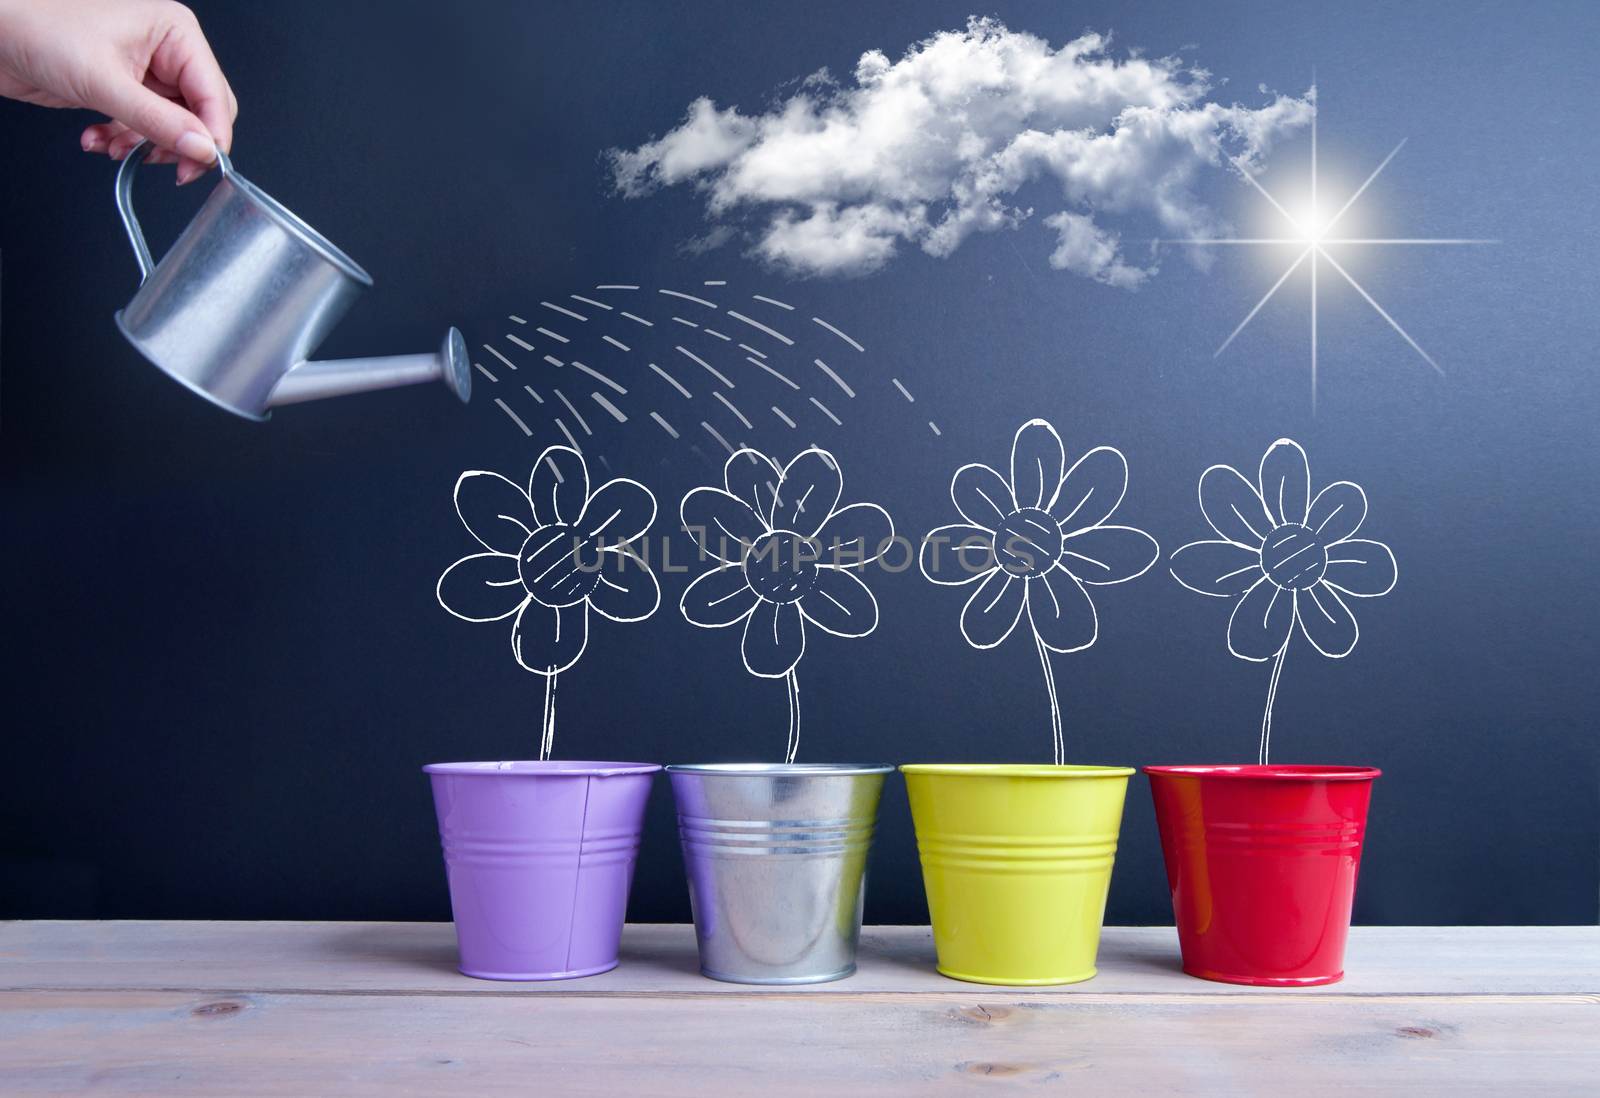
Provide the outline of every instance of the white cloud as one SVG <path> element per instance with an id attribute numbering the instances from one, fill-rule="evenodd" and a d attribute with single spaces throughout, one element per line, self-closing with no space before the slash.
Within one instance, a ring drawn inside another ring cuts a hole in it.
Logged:
<path id="1" fill-rule="evenodd" d="M 1125 259 L 1116 233 L 1101 224 L 1108 216 L 1152 218 L 1163 236 L 1200 236 L 1223 228 L 1216 216 L 1195 197 L 1191 185 L 1202 169 L 1225 168 L 1233 158 L 1255 169 L 1275 139 L 1310 122 L 1313 99 L 1277 95 L 1256 108 L 1210 102 L 1211 77 L 1172 58 L 1113 57 L 1106 37 L 1091 33 L 1055 49 L 1040 37 L 1010 30 L 997 20 L 972 18 L 964 30 L 939 32 L 913 46 L 896 62 L 877 49 L 861 54 L 851 85 L 819 72 L 765 114 L 747 115 L 704 98 L 693 101 L 681 126 L 635 149 L 609 152 L 615 187 L 627 198 L 686 183 L 705 195 L 708 217 L 720 227 L 749 224 L 755 255 L 799 275 L 853 275 L 880 269 L 906 243 L 937 257 L 949 256 L 973 233 L 1015 228 L 1034 214 L 1014 199 L 1026 185 L 1043 179 L 1059 196 L 1060 209 L 1040 219 L 1059 238 L 1050 264 L 1116 286 L 1134 288 L 1155 272 Z"/>

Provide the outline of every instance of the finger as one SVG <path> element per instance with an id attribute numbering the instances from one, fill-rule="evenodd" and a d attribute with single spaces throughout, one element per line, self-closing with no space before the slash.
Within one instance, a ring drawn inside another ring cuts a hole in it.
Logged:
<path id="1" fill-rule="evenodd" d="M 127 127 L 133 134 L 146 136 L 160 147 L 208 164 L 215 156 L 213 138 L 208 129 L 194 114 L 178 104 L 163 98 L 129 77 L 113 74 L 105 85 L 93 90 L 93 105 Z M 137 136 L 130 140 L 124 135 L 111 142 L 112 156 L 125 155 L 137 142 Z"/>
<path id="2" fill-rule="evenodd" d="M 113 159 L 122 160 L 145 138 L 138 133 L 124 129 L 123 133 L 119 135 L 110 142 L 105 150 Z M 146 164 L 177 164 L 182 158 L 171 152 L 157 147 L 146 157 Z M 195 161 L 186 161 L 192 165 Z"/>
<path id="3" fill-rule="evenodd" d="M 124 159 L 144 138 L 141 133 L 124 127 L 121 131 L 108 141 L 107 153 L 114 159 Z"/>
<path id="4" fill-rule="evenodd" d="M 126 127 L 114 122 L 92 124 L 85 128 L 81 134 L 80 143 L 84 151 L 94 153 L 106 152 L 112 140 L 126 131 Z"/>
<path id="5" fill-rule="evenodd" d="M 224 151 L 231 149 L 233 113 L 229 86 L 214 55 L 197 22 L 190 17 L 185 19 L 163 41 L 151 60 L 149 75 L 155 79 L 175 87 L 180 97 Z"/>
<path id="6" fill-rule="evenodd" d="M 187 158 L 178 158 L 178 165 L 176 182 L 180 186 L 187 184 L 206 175 L 215 164 L 202 164 Z"/>
<path id="7" fill-rule="evenodd" d="M 144 86 L 164 98 L 178 100 L 182 97 L 177 87 L 157 78 L 153 74 L 147 73 L 143 81 Z"/>

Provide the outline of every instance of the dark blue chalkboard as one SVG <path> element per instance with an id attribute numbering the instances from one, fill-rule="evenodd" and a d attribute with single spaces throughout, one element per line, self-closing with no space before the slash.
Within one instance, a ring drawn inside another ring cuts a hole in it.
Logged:
<path id="1" fill-rule="evenodd" d="M 0 809 L 0 916 L 447 918 L 425 761 L 526 757 L 538 748 L 543 682 L 514 665 L 502 625 L 468 625 L 440 611 L 434 582 L 472 544 L 450 502 L 458 473 L 481 468 L 523 480 L 540 451 L 574 430 L 596 478 L 635 477 L 661 501 L 656 531 L 688 558 L 676 504 L 689 489 L 721 479 L 721 436 L 787 458 L 814 441 L 843 465 L 846 499 L 881 502 L 911 538 L 953 520 L 950 475 L 968 461 L 1005 467 L 1016 427 L 1035 416 L 1055 424 L 1069 455 L 1116 445 L 1131 469 L 1118 519 L 1152 533 L 1163 559 L 1140 580 L 1096 590 L 1097 643 L 1053 662 L 1069 759 L 1130 764 L 1253 759 L 1269 668 L 1228 654 L 1226 604 L 1189 593 L 1167 574 L 1167 553 L 1208 533 L 1195 493 L 1202 470 L 1222 462 L 1250 473 L 1275 438 L 1294 437 L 1309 454 L 1313 490 L 1338 479 L 1362 484 L 1371 503 L 1363 533 L 1392 547 L 1401 575 L 1391 594 L 1359 604 L 1360 645 L 1338 661 L 1291 649 L 1274 712 L 1274 760 L 1380 765 L 1356 917 L 1388 923 L 1592 923 L 1600 890 L 1596 659 L 1596 231 L 1595 10 L 1580 4 L 1529 8 L 1000 4 L 996 16 L 1057 46 L 1088 30 L 1114 31 L 1114 49 L 1183 56 L 1228 81 L 1213 97 L 1261 104 L 1257 85 L 1300 96 L 1318 74 L 1321 155 L 1349 190 L 1404 137 L 1410 141 L 1363 200 L 1374 235 L 1494 238 L 1492 247 L 1387 249 L 1350 271 L 1444 369 L 1434 372 L 1356 293 L 1324 287 L 1313 414 L 1305 285 L 1294 281 L 1220 357 L 1212 353 L 1278 275 L 1269 263 L 1231 252 L 1204 269 L 1171 249 L 1137 290 L 1051 268 L 1055 237 L 1038 223 L 1062 198 L 1041 180 L 1015 197 L 1038 211 L 1017 229 L 976 234 L 943 259 L 909 245 L 865 277 L 798 277 L 751 258 L 746 235 L 710 249 L 704 196 L 683 185 L 631 200 L 615 193 L 606 149 L 634 148 L 676 126 L 697 96 L 759 115 L 822 66 L 847 81 L 866 49 L 895 58 L 928 33 L 965 26 L 963 5 L 195 4 L 241 99 L 236 165 L 372 270 L 377 283 L 322 350 L 332 356 L 422 351 L 457 323 L 489 372 L 465 409 L 436 386 L 288 408 L 263 427 L 220 414 L 142 363 L 111 325 L 137 278 L 111 203 L 112 168 L 77 151 L 77 118 L 1 103 L 0 250 L 8 790 Z M 957 628 L 966 589 L 934 588 L 913 568 L 870 576 L 882 621 L 865 639 L 813 637 L 803 661 L 804 760 L 1049 760 L 1049 708 L 1030 642 L 974 651 Z M 676 608 L 695 573 L 661 570 L 662 610 L 639 625 L 595 624 L 584 660 L 560 678 L 559 756 L 673 761 L 779 757 L 787 718 L 783 684 L 744 673 L 736 630 L 695 630 Z M 1108 920 L 1171 921 L 1147 789 L 1131 785 Z M 920 922 L 926 914 L 902 785 L 890 780 L 868 902 L 869 921 Z M 631 916 L 654 921 L 688 917 L 668 795 L 653 799 Z M 703 297 L 789 333 L 793 348 L 746 326 L 734 334 L 807 376 L 805 398 L 674 316 L 707 322 L 661 287 Z M 566 352 L 615 377 L 627 397 L 511 343 L 514 315 L 583 343 Z M 201 197 L 149 172 L 138 198 L 158 253 Z M 1247 228 L 1260 203 L 1221 169 L 1196 180 L 1198 198 Z M 738 375 L 735 393 L 702 372 L 691 402 L 671 390 L 645 363 L 699 370 L 677 344 Z M 1309 153 L 1303 130 L 1268 156 L 1269 182 L 1295 179 Z M 1142 263 L 1158 228 L 1129 214 L 1123 248 Z M 646 329 L 569 299 L 576 292 L 654 321 Z M 585 416 L 586 432 L 548 390 L 558 385 Z M 582 323 L 541 308 L 543 300 L 594 314 Z M 721 389 L 753 426 L 708 396 Z M 615 397 L 620 423 L 589 392 Z M 853 397 L 815 368 L 833 365 Z"/>

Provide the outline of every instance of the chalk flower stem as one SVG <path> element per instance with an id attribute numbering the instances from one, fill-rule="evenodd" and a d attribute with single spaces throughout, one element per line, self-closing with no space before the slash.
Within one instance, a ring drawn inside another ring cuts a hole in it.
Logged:
<path id="1" fill-rule="evenodd" d="M 1258 754 L 1258 763 L 1264 766 L 1269 763 L 1272 712 L 1285 658 L 1289 645 L 1287 640 L 1276 656 L 1270 678 L 1264 711 Z"/>
<path id="2" fill-rule="evenodd" d="M 789 764 L 794 763 L 797 753 L 800 729 L 800 709 L 797 668 L 791 668 L 786 677 L 788 688 L 790 715 L 789 732 L 785 760 Z"/>
<path id="3" fill-rule="evenodd" d="M 1050 707 L 1052 726 L 1054 761 L 1055 765 L 1065 765 L 1063 728 L 1052 665 L 1049 658 L 1049 650 L 1039 636 L 1035 633 L 1035 639 L 1043 671 Z"/>

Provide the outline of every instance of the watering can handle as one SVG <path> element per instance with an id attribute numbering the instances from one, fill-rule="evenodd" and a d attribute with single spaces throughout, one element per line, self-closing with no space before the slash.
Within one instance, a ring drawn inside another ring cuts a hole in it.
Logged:
<path id="1" fill-rule="evenodd" d="M 115 182 L 115 196 L 117 207 L 141 271 L 141 283 L 149 277 L 155 264 L 132 204 L 132 184 L 138 164 L 145 159 L 154 148 L 146 139 L 130 151 L 120 166 Z M 217 159 L 224 177 L 232 177 L 234 173 L 229 156 L 218 146 L 216 150 Z"/>

